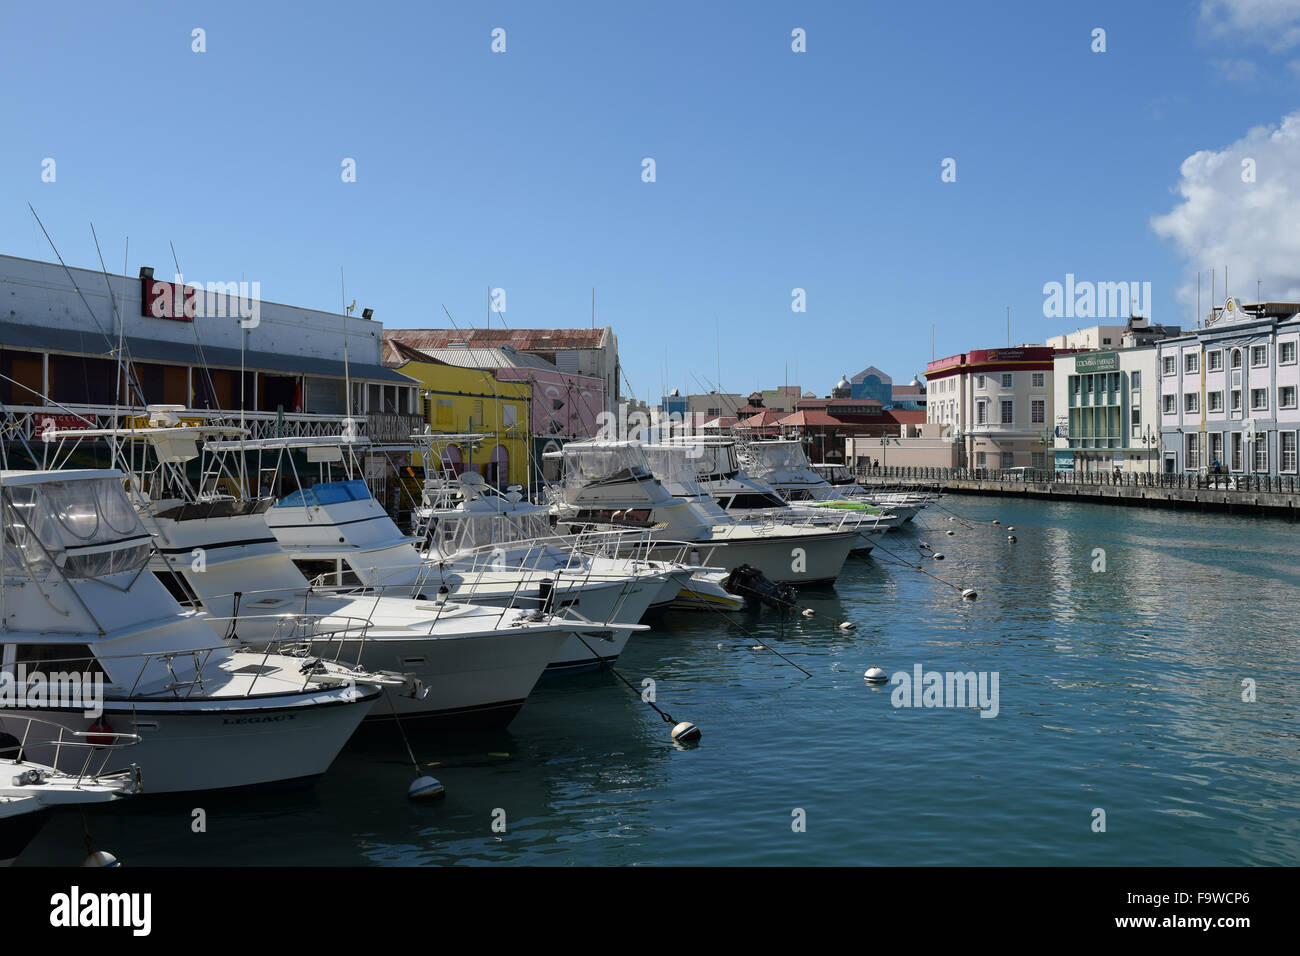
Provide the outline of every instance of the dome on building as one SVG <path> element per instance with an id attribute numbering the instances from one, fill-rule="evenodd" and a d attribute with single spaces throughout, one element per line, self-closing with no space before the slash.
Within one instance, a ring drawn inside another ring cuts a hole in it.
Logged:
<path id="1" fill-rule="evenodd" d="M 835 386 L 832 391 L 832 398 L 846 398 L 851 396 L 852 387 L 846 374 L 841 379 Z"/>

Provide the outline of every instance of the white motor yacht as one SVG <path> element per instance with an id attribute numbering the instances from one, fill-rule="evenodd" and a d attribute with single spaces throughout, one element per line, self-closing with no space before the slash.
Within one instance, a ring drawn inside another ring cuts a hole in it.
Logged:
<path id="1" fill-rule="evenodd" d="M 834 582 L 858 537 L 856 526 L 792 525 L 773 520 L 751 523 L 739 521 L 717 508 L 673 496 L 652 473 L 644 442 L 599 440 L 567 443 L 559 453 L 565 463 L 563 487 L 553 494 L 552 511 L 558 529 L 572 533 L 594 528 L 634 528 L 644 531 L 652 539 L 666 542 L 691 542 L 693 561 L 730 570 L 748 565 L 776 583 L 806 585 Z"/>
<path id="2" fill-rule="evenodd" d="M 267 652 L 251 653 L 219 638 L 202 615 L 182 609 L 148 568 L 153 543 L 122 488 L 123 474 L 114 470 L 0 472 L 0 506 L 3 510 L 3 580 L 0 589 L 0 668 L 8 691 L 0 705 L 0 717 L 39 717 L 23 747 L 24 757 L 66 773 L 78 773 L 81 755 L 61 743 L 71 732 L 130 733 L 141 738 L 130 754 L 155 793 L 265 786 L 313 780 L 325 771 L 379 697 L 384 681 L 337 665 Z"/>

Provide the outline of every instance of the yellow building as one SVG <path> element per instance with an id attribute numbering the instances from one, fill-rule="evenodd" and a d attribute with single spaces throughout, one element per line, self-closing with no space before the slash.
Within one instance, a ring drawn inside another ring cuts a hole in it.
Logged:
<path id="1" fill-rule="evenodd" d="M 420 383 L 421 402 L 430 431 L 437 433 L 477 434 L 484 437 L 476 442 L 467 441 L 451 444 L 446 451 L 446 460 L 460 472 L 470 470 L 478 472 L 491 484 L 501 487 L 511 484 L 527 486 L 529 469 L 529 415 L 532 387 L 525 383 L 499 381 L 488 371 L 452 366 L 428 359 L 412 357 L 420 353 L 404 348 L 390 365 Z M 413 455 L 412 465 L 423 466 L 419 455 Z"/>

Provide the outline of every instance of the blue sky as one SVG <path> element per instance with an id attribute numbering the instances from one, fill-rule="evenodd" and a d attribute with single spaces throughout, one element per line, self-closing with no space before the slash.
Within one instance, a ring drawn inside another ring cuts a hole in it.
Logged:
<path id="1" fill-rule="evenodd" d="M 259 280 L 263 298 L 337 311 L 341 265 L 348 292 L 388 327 L 445 327 L 444 303 L 461 326 L 487 322 L 489 287 L 504 288 L 508 326 L 588 326 L 594 285 L 598 324 L 614 326 L 633 394 L 654 402 L 665 385 L 693 391 L 718 379 L 715 327 L 721 340 L 721 386 L 736 392 L 794 382 L 823 395 L 838 377 L 874 363 L 904 382 L 930 358 L 932 322 L 938 355 L 1005 343 L 1005 307 L 1011 306 L 1013 340 L 1033 342 L 1088 322 L 1043 318 L 1043 283 L 1065 279 L 1152 282 L 1154 320 L 1194 324 L 1187 277 L 1210 268 L 1232 261 L 1235 290 L 1252 299 L 1258 272 L 1267 298 L 1289 293 L 1300 267 L 1258 217 L 1300 211 L 1300 168 L 1288 137 L 1272 132 L 1298 105 L 1294 0 L 1213 0 L 1205 3 L 673 3 L 313 4 L 310 15 L 275 3 L 133 4 L 127 14 L 105 4 L 7 5 L 0 15 L 0 253 L 52 258 L 25 205 L 32 201 L 70 265 L 95 267 L 92 220 L 115 272 L 130 236 L 130 274 L 144 263 L 171 274 L 170 240 L 190 281 Z M 1244 199 L 1236 193 L 1236 152 L 1260 145 L 1259 188 Z M 1181 206 L 1180 184 L 1191 194 L 1160 236 L 1151 221 Z M 1179 171 L 1186 158 L 1205 149 L 1208 171 Z M 941 160 L 955 158 L 957 182 L 941 182 Z M 806 30 L 807 53 L 791 52 L 793 28 Z M 356 159 L 357 182 L 341 182 L 343 158 Z M 791 312 L 793 288 L 806 289 L 807 312 Z M 191 52 L 193 28 L 206 30 L 206 53 Z M 44 158 L 56 159 L 56 182 L 40 181 Z M 642 158 L 655 159 L 656 182 L 642 182 Z M 506 52 L 490 50 L 495 27 L 506 30 Z M 1091 52 L 1095 27 L 1106 30 L 1106 52 Z"/>

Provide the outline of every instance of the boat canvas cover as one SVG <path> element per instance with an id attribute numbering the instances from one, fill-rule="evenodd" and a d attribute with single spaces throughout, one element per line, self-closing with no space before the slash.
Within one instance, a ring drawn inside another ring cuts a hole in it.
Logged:
<path id="1" fill-rule="evenodd" d="M 4 515 L 3 560 L 5 572 L 25 570 L 41 578 L 55 566 L 63 576 L 91 578 L 144 568 L 149 559 L 151 539 L 126 495 L 117 474 L 100 472 L 96 478 L 53 478 L 49 480 L 15 482 L 6 473 L 3 486 L 3 511 Z"/>

